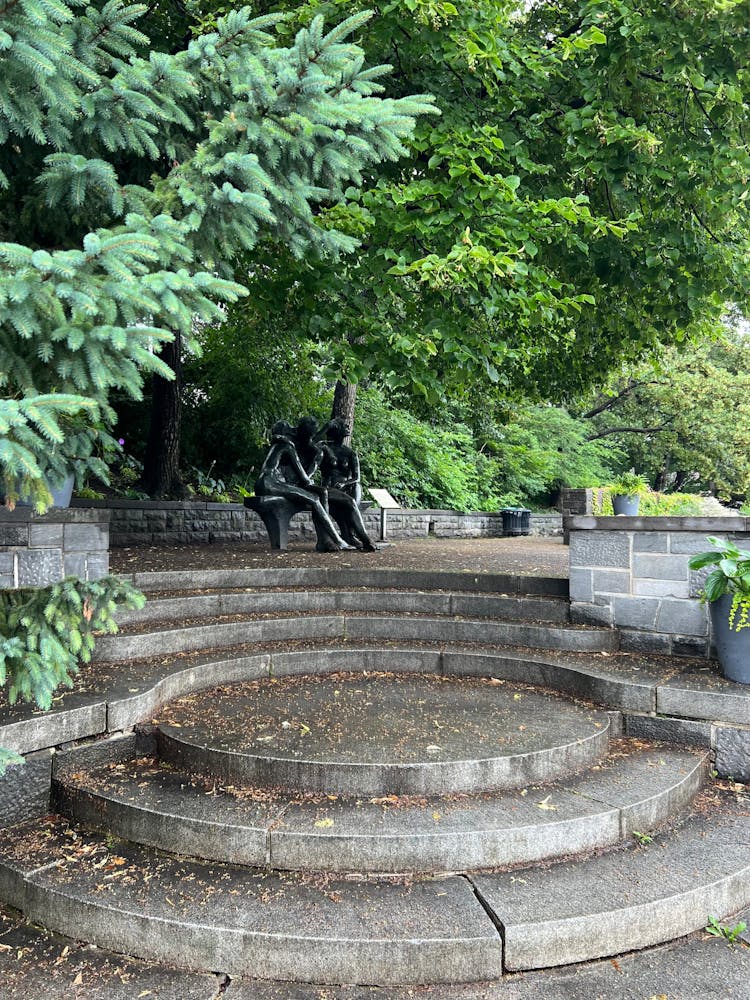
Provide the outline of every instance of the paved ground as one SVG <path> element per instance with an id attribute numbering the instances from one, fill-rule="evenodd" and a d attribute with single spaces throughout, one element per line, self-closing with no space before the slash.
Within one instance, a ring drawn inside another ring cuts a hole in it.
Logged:
<path id="1" fill-rule="evenodd" d="M 227 984 L 223 977 L 187 973 L 136 962 L 23 925 L 12 911 L 0 909 L 0 1000 L 208 1000 L 433 1000 L 719 1000 L 750 1000 L 750 934 L 731 948 L 722 941 L 700 934 L 671 945 L 611 960 L 549 972 L 516 976 L 484 986 L 381 989 L 362 987 L 340 988 L 268 984 L 236 981 Z"/>
<path id="2" fill-rule="evenodd" d="M 269 549 L 266 544 L 220 545 L 116 548 L 111 550 L 110 560 L 112 572 L 125 573 L 176 570 L 238 568 L 326 567 L 385 568 L 456 571 L 562 577 L 568 577 L 568 550 L 560 538 L 529 537 L 461 539 L 426 538 L 392 542 L 375 553 L 352 552 L 316 553 L 311 542 L 295 542 L 285 553 Z"/>

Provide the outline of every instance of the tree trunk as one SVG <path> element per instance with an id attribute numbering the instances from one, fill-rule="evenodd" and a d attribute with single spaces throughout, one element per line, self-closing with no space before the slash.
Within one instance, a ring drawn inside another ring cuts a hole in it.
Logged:
<path id="1" fill-rule="evenodd" d="M 331 419 L 340 419 L 344 421 L 349 429 L 349 432 L 342 443 L 349 446 L 351 442 L 351 434 L 354 426 L 357 385 L 339 380 L 336 384 L 335 389 L 331 415 Z"/>
<path id="2" fill-rule="evenodd" d="M 161 357 L 174 370 L 175 378 L 171 381 L 155 375 L 153 379 L 151 418 L 143 474 L 144 490 L 153 498 L 167 498 L 182 499 L 187 494 L 179 473 L 182 410 L 181 381 L 181 335 L 177 333 L 173 342 L 164 345 Z"/>

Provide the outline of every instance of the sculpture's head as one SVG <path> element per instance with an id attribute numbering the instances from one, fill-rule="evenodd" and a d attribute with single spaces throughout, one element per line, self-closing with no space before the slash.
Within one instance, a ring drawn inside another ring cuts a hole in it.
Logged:
<path id="1" fill-rule="evenodd" d="M 349 428 L 346 422 L 340 418 L 334 418 L 328 423 L 327 434 L 328 438 L 336 444 L 341 445 L 349 433 Z"/>
<path id="2" fill-rule="evenodd" d="M 294 434 L 294 430 L 291 424 L 285 421 L 278 421 L 271 427 L 271 434 L 272 438 L 289 438 Z"/>
<path id="3" fill-rule="evenodd" d="M 318 428 L 317 421 L 314 417 L 303 417 L 298 423 L 295 433 L 298 440 L 302 442 L 311 442 L 316 433 Z"/>

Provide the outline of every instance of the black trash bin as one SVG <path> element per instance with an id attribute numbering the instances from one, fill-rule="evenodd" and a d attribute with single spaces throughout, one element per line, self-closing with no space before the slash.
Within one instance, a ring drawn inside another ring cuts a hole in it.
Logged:
<path id="1" fill-rule="evenodd" d="M 529 535 L 530 533 L 530 518 L 531 510 L 523 508 L 508 508 L 501 509 L 503 533 L 503 537 Z"/>

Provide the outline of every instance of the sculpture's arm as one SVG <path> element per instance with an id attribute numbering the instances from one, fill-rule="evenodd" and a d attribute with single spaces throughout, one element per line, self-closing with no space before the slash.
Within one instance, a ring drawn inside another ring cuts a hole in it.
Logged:
<path id="1" fill-rule="evenodd" d="M 296 448 L 291 442 L 287 442 L 285 450 L 287 454 L 289 461 L 301 483 L 307 486 L 313 485 L 311 476 L 303 466 Z"/>
<path id="2" fill-rule="evenodd" d="M 351 455 L 351 472 L 352 476 L 351 485 L 357 485 L 360 481 L 360 465 L 358 456 L 356 451 L 352 450 Z"/>

